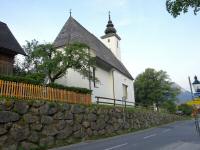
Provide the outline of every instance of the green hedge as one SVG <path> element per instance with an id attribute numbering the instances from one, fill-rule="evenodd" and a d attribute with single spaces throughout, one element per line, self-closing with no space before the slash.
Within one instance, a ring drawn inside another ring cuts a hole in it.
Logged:
<path id="1" fill-rule="evenodd" d="M 17 82 L 24 83 L 37 85 L 41 85 L 41 82 L 36 80 L 34 80 L 30 78 L 26 77 L 14 76 L 6 76 L 0 75 L 0 79 L 2 80 L 9 81 Z"/>
<path id="2" fill-rule="evenodd" d="M 49 84 L 46 86 L 59 89 L 63 89 L 69 91 L 73 91 L 79 93 L 91 94 L 92 92 L 93 91 L 86 88 L 73 87 L 69 87 L 54 83 L 50 83 L 52 84 Z"/>
<path id="3" fill-rule="evenodd" d="M 30 78 L 26 77 L 12 76 L 4 76 L 0 75 L 0 80 L 10 81 L 24 83 L 38 85 L 43 85 L 49 87 L 60 89 L 65 89 L 63 90 L 78 92 L 76 93 L 91 94 L 92 92 L 93 91 L 86 88 L 72 87 L 64 86 L 59 84 L 53 83 L 47 85 L 41 84 L 41 81 L 34 80 Z"/>

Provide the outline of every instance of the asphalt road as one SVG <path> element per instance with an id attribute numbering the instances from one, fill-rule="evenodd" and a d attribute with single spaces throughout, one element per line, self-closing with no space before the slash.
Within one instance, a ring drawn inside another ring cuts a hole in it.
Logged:
<path id="1" fill-rule="evenodd" d="M 200 150 L 200 138 L 197 134 L 195 130 L 194 121 L 190 120 L 191 121 L 181 121 L 156 128 L 149 129 L 142 131 L 127 134 L 110 138 L 99 140 L 82 142 L 82 143 L 72 145 L 64 147 L 53 149 L 51 150 Z"/>

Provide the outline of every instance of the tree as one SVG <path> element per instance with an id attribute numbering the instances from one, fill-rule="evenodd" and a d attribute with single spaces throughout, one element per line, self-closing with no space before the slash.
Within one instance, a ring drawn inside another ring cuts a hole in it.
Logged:
<path id="1" fill-rule="evenodd" d="M 35 65 L 37 71 L 46 74 L 50 82 L 50 83 L 54 83 L 56 79 L 58 79 L 64 76 L 69 68 L 73 69 L 81 73 L 84 77 L 89 77 L 90 73 L 90 72 L 89 68 L 94 66 L 94 62 L 92 57 L 90 55 L 89 48 L 87 45 L 79 43 L 73 43 L 75 44 L 67 45 L 63 50 L 59 50 L 55 48 L 52 44 L 42 44 L 37 47 L 36 48 L 33 52 L 32 55 L 33 53 L 34 62 L 37 62 L 37 65 Z"/>
<path id="2" fill-rule="evenodd" d="M 157 71 L 153 69 L 149 68 L 145 70 L 145 72 L 140 74 L 136 77 L 134 85 L 135 87 L 136 103 L 141 104 L 139 105 L 149 106 L 155 104 L 156 104 L 157 109 L 166 101 L 175 101 L 176 99 L 176 95 L 178 94 L 179 90 L 180 89 L 173 88 L 172 85 L 173 83 L 171 82 L 169 77 L 166 72 L 162 71 L 163 70 Z"/>
<path id="3" fill-rule="evenodd" d="M 32 42 L 26 41 L 26 45 L 23 46 L 23 48 L 26 54 L 26 56 L 25 56 L 23 61 L 16 60 L 14 66 L 14 71 L 15 75 L 24 75 L 35 72 L 34 68 L 35 69 L 36 67 L 34 66 L 37 66 L 37 62 L 33 57 L 33 51 L 38 47 L 39 43 L 38 41 L 34 39 L 34 40 L 30 41 Z"/>
<path id="4" fill-rule="evenodd" d="M 26 56 L 22 57 L 24 58 L 23 61 L 21 60 L 22 58 L 20 60 L 16 58 L 15 60 L 14 69 L 14 74 L 15 76 L 19 76 L 40 81 L 40 83 L 44 83 L 45 75 L 45 74 L 36 70 L 38 62 L 37 61 L 33 56 L 33 51 L 38 47 L 39 43 L 37 40 L 32 40 L 31 42 L 27 41 L 26 40 L 26 45 L 23 46 L 24 51 L 26 52 Z"/>
<path id="5" fill-rule="evenodd" d="M 176 105 L 174 101 L 166 101 L 162 104 L 162 108 L 166 109 L 169 113 L 175 113 L 177 109 L 176 110 Z"/>
<path id="6" fill-rule="evenodd" d="M 167 0 L 166 3 L 166 7 L 168 12 L 175 17 L 179 16 L 181 12 L 186 13 L 187 13 L 189 8 L 192 8 L 195 15 L 200 11 L 200 0 Z"/>

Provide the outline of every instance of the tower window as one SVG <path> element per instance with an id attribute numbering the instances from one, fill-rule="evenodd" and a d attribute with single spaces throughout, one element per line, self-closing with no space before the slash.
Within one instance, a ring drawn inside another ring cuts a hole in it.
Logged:
<path id="1" fill-rule="evenodd" d="M 108 44 L 110 41 L 110 39 L 108 39 Z"/>
<path id="2" fill-rule="evenodd" d="M 117 49 L 119 47 L 118 40 L 117 42 Z"/>

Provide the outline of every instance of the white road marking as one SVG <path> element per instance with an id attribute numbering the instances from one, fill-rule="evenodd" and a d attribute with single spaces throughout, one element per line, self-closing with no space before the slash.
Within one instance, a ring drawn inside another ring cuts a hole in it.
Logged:
<path id="1" fill-rule="evenodd" d="M 145 138 L 143 139 L 145 139 L 152 137 L 157 135 L 156 134 L 152 134 L 148 136 L 143 137 Z"/>
<path id="2" fill-rule="evenodd" d="M 167 129 L 162 132 L 165 133 L 171 131 L 171 129 Z"/>
<path id="3" fill-rule="evenodd" d="M 103 150 L 110 150 L 114 149 L 127 145 L 129 143 L 126 143 L 118 145 L 105 149 Z"/>

